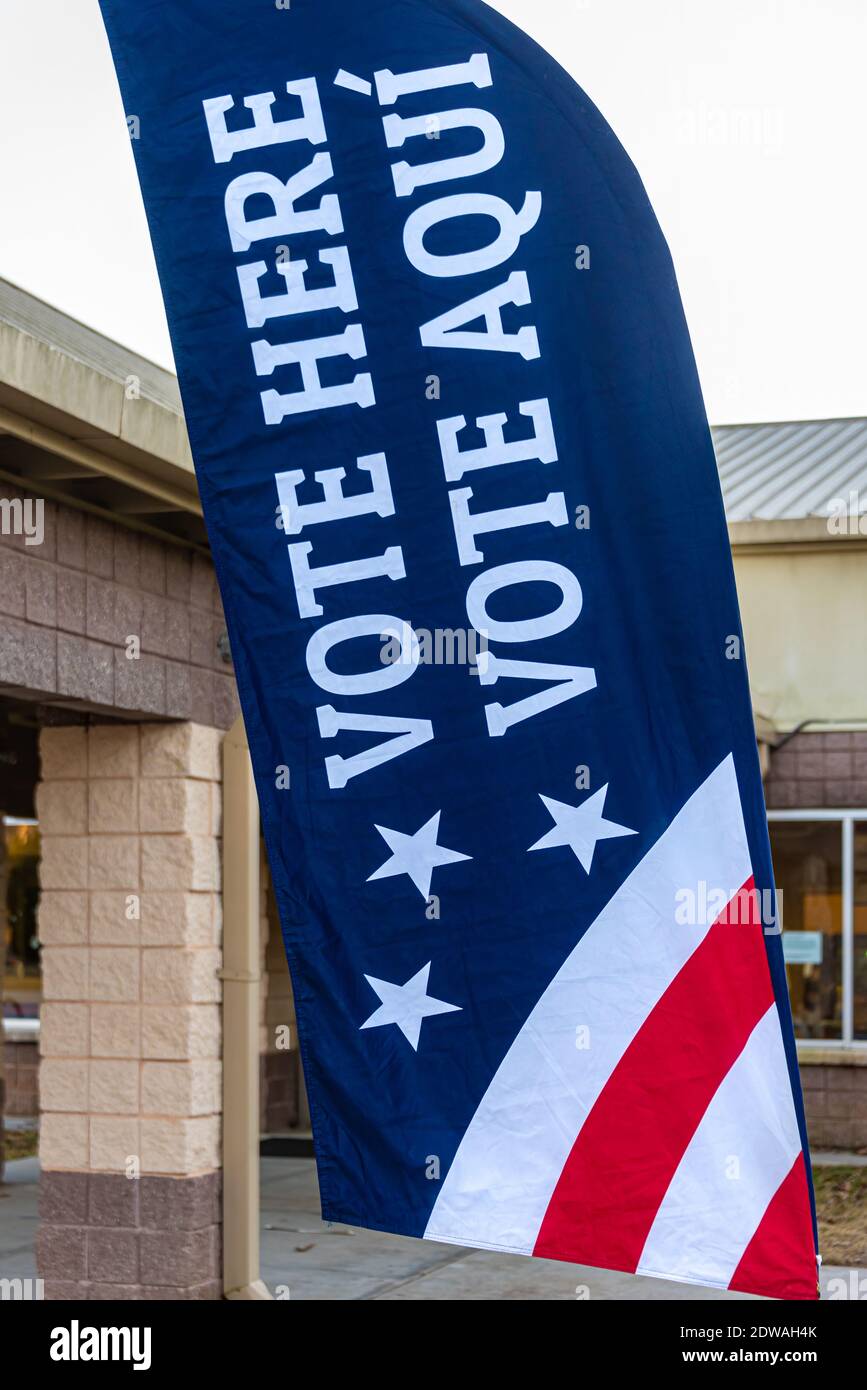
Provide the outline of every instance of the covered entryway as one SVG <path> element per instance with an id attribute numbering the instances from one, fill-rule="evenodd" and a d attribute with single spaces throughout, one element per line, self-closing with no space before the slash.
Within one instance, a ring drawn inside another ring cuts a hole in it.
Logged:
<path id="1" fill-rule="evenodd" d="M 41 1191 L 36 1263 L 48 1298 L 219 1298 L 222 1294 L 221 1136 L 221 744 L 239 706 L 175 378 L 6 283 L 0 281 L 0 793 L 4 970 L 4 1050 L 9 1108 L 38 1110 Z"/>

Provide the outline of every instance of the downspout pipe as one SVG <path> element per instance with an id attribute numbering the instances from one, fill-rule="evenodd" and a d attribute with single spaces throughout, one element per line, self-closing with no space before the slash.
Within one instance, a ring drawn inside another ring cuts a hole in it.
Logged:
<path id="1" fill-rule="evenodd" d="M 260 1276 L 259 1093 L 260 941 L 260 834 L 259 811 L 245 730 L 240 715 L 223 741 L 223 1005 L 223 1267 L 224 1298 L 231 1300 L 269 1300 L 274 1298 Z"/>

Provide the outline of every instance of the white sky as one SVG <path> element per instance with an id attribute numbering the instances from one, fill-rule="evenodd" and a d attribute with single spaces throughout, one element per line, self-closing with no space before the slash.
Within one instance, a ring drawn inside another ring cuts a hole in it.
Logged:
<path id="1" fill-rule="evenodd" d="M 867 181 L 865 177 L 867 0 L 498 0 L 496 7 L 542 42 L 577 79 L 613 126 L 641 173 L 674 255 L 711 419 L 713 423 L 867 415 L 867 381 L 864 340 L 867 323 Z M 96 0 L 0 0 L 0 274 L 163 365 L 172 365 L 169 341 L 124 119 Z"/>

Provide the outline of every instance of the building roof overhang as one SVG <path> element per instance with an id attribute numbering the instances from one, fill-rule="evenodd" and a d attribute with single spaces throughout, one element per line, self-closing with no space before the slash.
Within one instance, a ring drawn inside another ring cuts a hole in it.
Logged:
<path id="1" fill-rule="evenodd" d="M 178 543 L 204 549 L 207 539 L 176 377 L 7 282 L 0 280 L 0 479 Z"/>
<path id="2" fill-rule="evenodd" d="M 0 480 L 188 546 L 207 547 L 207 538 L 176 376 L 11 284 L 0 279 Z M 867 549 L 867 418 L 715 427 L 713 434 L 734 553 L 791 550 L 817 550 L 843 542 L 851 551 Z M 832 496 L 854 496 L 860 487 L 864 511 L 846 530 L 829 525 L 828 502 Z"/>

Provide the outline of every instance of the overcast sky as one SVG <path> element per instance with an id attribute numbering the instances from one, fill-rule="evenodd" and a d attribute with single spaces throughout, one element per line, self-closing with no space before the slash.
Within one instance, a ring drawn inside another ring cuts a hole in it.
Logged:
<path id="1" fill-rule="evenodd" d="M 867 272 L 867 181 L 865 177 L 867 0 L 498 0 L 496 7 L 542 42 L 583 86 L 614 128 L 642 175 L 674 256 L 711 419 L 713 423 L 867 415 Z M 0 274 L 152 359 L 171 366 L 171 351 L 127 133 L 97 0 L 0 0 Z"/>

